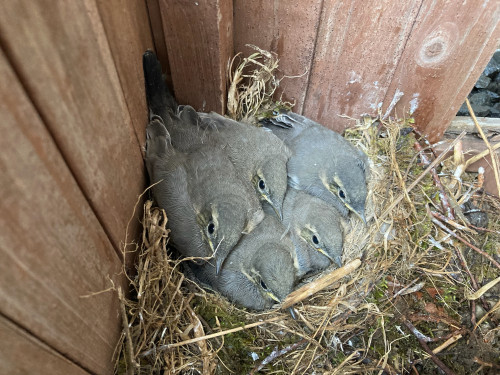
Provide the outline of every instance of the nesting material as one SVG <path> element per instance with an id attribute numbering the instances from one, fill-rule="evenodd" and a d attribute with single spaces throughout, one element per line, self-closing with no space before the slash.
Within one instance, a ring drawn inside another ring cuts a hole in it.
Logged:
<path id="1" fill-rule="evenodd" d="M 461 374 L 499 369 L 498 354 L 499 336 L 498 267 L 500 236 L 500 201 L 481 192 L 482 176 L 465 174 L 459 138 L 450 147 L 451 157 L 433 156 L 428 145 L 411 131 L 412 119 L 374 120 L 366 118 L 346 133 L 346 138 L 367 153 L 371 161 L 366 216 L 369 224 L 366 228 L 356 217 L 344 222 L 346 230 L 342 270 L 327 269 L 323 273 L 302 282 L 300 291 L 311 290 L 311 285 L 323 284 L 311 293 L 291 294 L 283 306 L 258 314 L 238 308 L 216 293 L 203 290 L 182 273 L 182 261 L 171 257 L 168 245 L 167 219 L 164 212 L 147 201 L 144 207 L 142 242 L 139 249 L 136 274 L 129 275 L 132 292 L 129 299 L 122 298 L 125 318 L 123 334 L 117 348 L 116 369 L 117 374 L 310 374 L 415 373 L 434 373 L 437 367 L 446 372 Z M 234 113 L 245 113 L 260 100 L 239 103 Z M 472 219 L 487 213 L 489 221 L 488 228 L 479 228 Z M 296 321 L 284 308 L 293 303 Z M 466 210 L 459 207 L 465 203 L 471 205 Z"/>
<path id="2" fill-rule="evenodd" d="M 460 345 L 473 337 L 498 345 L 498 329 L 494 322 L 498 314 L 497 301 L 489 301 L 488 292 L 495 288 L 499 272 L 489 259 L 465 246 L 464 241 L 482 249 L 495 261 L 498 257 L 500 204 L 496 198 L 480 194 L 481 176 L 462 175 L 460 181 L 456 181 L 453 156 L 436 165 L 448 199 L 458 202 L 468 199 L 489 215 L 489 229 L 482 231 L 459 219 L 464 214 L 455 206 L 456 220 L 445 220 L 431 213 L 446 212 L 441 206 L 443 200 L 426 167 L 420 164 L 413 133 L 404 135 L 408 124 L 404 121 L 390 121 L 381 123 L 364 123 L 349 131 L 346 137 L 369 154 L 372 163 L 367 213 L 370 224 L 367 228 L 356 219 L 351 219 L 351 228 L 345 239 L 344 264 L 360 263 L 359 267 L 294 305 L 297 321 L 281 308 L 259 314 L 242 310 L 216 294 L 203 290 L 182 274 L 182 262 L 169 257 L 167 219 L 162 211 L 146 201 L 143 218 L 144 232 L 137 265 L 137 276 L 131 277 L 132 297 L 125 302 L 129 330 L 123 334 L 117 364 L 117 373 L 141 374 L 180 373 L 273 373 L 367 373 L 384 369 L 396 372 L 415 363 L 433 370 L 436 366 L 415 335 L 431 336 L 437 340 L 424 344 L 430 348 L 449 342 L 447 353 L 461 352 Z M 471 351 L 471 368 L 480 366 L 472 354 L 485 363 L 496 365 L 490 353 L 479 347 L 477 352 Z M 457 371 L 460 361 L 445 361 L 445 365 Z M 491 311 L 481 312 L 479 294 Z M 471 309 L 471 301 L 477 301 L 475 310 Z M 487 287 L 475 294 L 481 284 Z"/>

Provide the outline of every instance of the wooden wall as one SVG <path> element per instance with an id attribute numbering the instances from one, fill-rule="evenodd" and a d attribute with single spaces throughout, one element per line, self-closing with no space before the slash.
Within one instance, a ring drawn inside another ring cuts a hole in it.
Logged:
<path id="1" fill-rule="evenodd" d="M 176 0 L 158 0 L 162 13 L 164 37 L 168 47 L 174 89 L 181 102 L 191 104 L 199 109 L 220 111 L 226 97 L 213 89 L 226 86 L 225 76 L 216 82 L 207 81 L 207 72 L 220 72 L 227 63 L 227 50 L 231 47 L 236 52 L 251 52 L 245 44 L 252 44 L 277 53 L 281 62 L 280 67 L 284 75 L 300 77 L 284 79 L 278 95 L 296 103 L 295 110 L 339 131 L 353 124 L 346 116 L 357 118 L 364 114 L 376 116 L 380 107 L 384 114 L 397 92 L 404 93 L 395 109 L 400 117 L 412 110 L 418 127 L 434 140 L 439 139 L 492 55 L 500 40 L 500 3 L 495 1 L 413 0 L 403 1 L 385 0 L 367 1 L 363 0 L 341 1 L 313 0 L 299 3 L 291 0 L 219 0 L 191 2 Z M 227 10 L 233 9 L 233 19 L 228 19 Z"/>
<path id="2" fill-rule="evenodd" d="M 113 370 L 112 356 L 121 329 L 116 292 L 107 292 L 85 298 L 84 296 L 110 288 L 112 282 L 126 288 L 122 271 L 122 247 L 126 228 L 138 196 L 146 186 L 141 151 L 147 117 L 142 76 L 142 54 L 146 49 L 154 47 L 146 3 L 142 1 L 110 0 L 59 1 L 27 0 L 9 0 L 0 2 L 0 193 L 0 253 L 0 373 L 11 374 L 35 373 L 40 374 L 110 374 Z M 138 220 L 133 220 L 130 231 L 133 236 L 137 233 Z"/>
<path id="3" fill-rule="evenodd" d="M 90 295 L 116 285 L 125 285 L 121 247 L 135 202 L 145 186 L 142 148 L 147 115 L 143 86 L 141 56 L 146 49 L 155 48 L 180 102 L 193 104 L 197 109 L 225 111 L 226 64 L 235 51 L 248 51 L 244 44 L 251 43 L 278 53 L 284 75 L 301 77 L 283 80 L 284 98 L 296 101 L 296 110 L 340 131 L 351 123 L 338 115 L 375 114 L 379 106 L 385 111 L 398 89 L 405 94 L 396 108 L 400 114 L 414 105 L 418 126 L 439 137 L 489 58 L 499 40 L 499 3 L 417 0 L 405 1 L 335 1 L 313 0 L 305 4 L 287 0 L 197 0 L 92 0 L 72 1 L 8 0 L 0 2 L 0 255 L 0 373 L 17 374 L 112 374 L 112 356 L 120 331 L 117 296 L 113 291 Z M 136 217 L 129 230 L 133 238 L 140 226 Z"/>

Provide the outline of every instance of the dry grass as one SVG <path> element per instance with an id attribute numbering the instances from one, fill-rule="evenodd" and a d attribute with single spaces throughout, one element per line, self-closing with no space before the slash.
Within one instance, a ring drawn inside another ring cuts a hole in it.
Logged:
<path id="1" fill-rule="evenodd" d="M 295 305 L 297 320 L 278 307 L 274 310 L 258 314 L 237 308 L 221 296 L 201 289 L 182 274 L 182 262 L 171 257 L 168 247 L 167 219 L 165 213 L 146 201 L 143 220 L 144 231 L 137 264 L 137 274 L 131 278 L 132 296 L 123 300 L 126 313 L 125 328 L 120 341 L 116 367 L 119 374 L 208 374 L 216 373 L 309 374 L 413 373 L 419 374 L 435 373 L 437 365 L 458 374 L 497 372 L 499 367 L 499 284 L 493 282 L 500 274 L 494 263 L 499 258 L 500 228 L 500 204 L 498 199 L 481 193 L 482 176 L 465 174 L 459 139 L 455 140 L 452 156 L 440 164 L 411 130 L 411 120 L 364 120 L 346 133 L 346 138 L 369 155 L 371 161 L 367 215 L 370 225 L 366 227 L 356 218 L 344 223 L 347 230 L 343 259 L 344 265 L 361 258 L 360 267 L 354 267 L 341 279 L 333 282 Z M 254 93 L 249 97 L 242 96 L 243 89 L 237 83 L 232 92 L 238 92 L 233 112 L 236 118 L 255 116 L 260 105 L 272 95 L 266 88 L 264 93 L 245 87 Z M 471 226 L 458 204 L 472 202 L 489 215 L 489 230 L 479 230 Z M 243 77 L 244 67 L 235 71 L 233 83 Z M 272 74 L 274 64 L 262 63 L 263 71 Z M 485 254 L 472 251 L 470 245 L 482 250 Z M 434 165 L 421 165 L 425 158 Z"/>

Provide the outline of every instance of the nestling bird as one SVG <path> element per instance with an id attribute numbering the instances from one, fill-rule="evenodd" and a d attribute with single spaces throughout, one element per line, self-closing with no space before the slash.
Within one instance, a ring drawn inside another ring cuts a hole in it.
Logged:
<path id="1" fill-rule="evenodd" d="M 160 118 L 154 118 L 147 127 L 146 154 L 145 159 L 148 172 L 151 180 L 153 196 L 159 206 L 165 210 L 168 217 L 172 240 L 177 250 L 184 256 L 203 257 L 215 256 L 216 271 L 219 271 L 225 259 L 244 233 L 249 232 L 263 219 L 264 215 L 260 204 L 253 191 L 238 179 L 232 163 L 221 153 L 211 147 L 202 146 L 197 150 L 190 153 L 180 153 L 172 147 L 168 133 Z M 167 121 L 181 121 L 173 115 L 167 117 Z"/>
<path id="2" fill-rule="evenodd" d="M 318 198 L 310 195 L 303 191 L 296 190 L 289 187 L 286 194 L 284 202 L 283 223 L 285 227 L 289 229 L 290 235 L 296 251 L 298 262 L 298 276 L 299 278 L 309 273 L 315 272 L 325 269 L 333 262 L 339 267 L 342 267 L 343 238 L 343 229 L 339 219 L 340 214 L 333 206 Z"/>
<path id="3" fill-rule="evenodd" d="M 274 304 L 282 302 L 293 289 L 296 282 L 296 261 L 293 257 L 293 244 L 288 236 L 283 236 L 284 228 L 274 215 L 267 215 L 264 219 L 251 233 L 244 236 L 229 255 L 217 277 L 214 267 L 209 263 L 199 265 L 191 264 L 189 266 L 196 278 L 203 284 L 219 292 L 235 303 L 254 310 L 262 310 L 270 308 Z"/>
<path id="4" fill-rule="evenodd" d="M 279 114 L 275 117 L 264 120 L 263 124 L 282 140 L 293 152 L 287 165 L 288 171 L 288 182 L 290 186 L 298 190 L 302 190 L 320 198 L 336 207 L 343 216 L 347 215 L 349 211 L 353 212 L 365 222 L 365 203 L 367 195 L 366 177 L 368 168 L 367 157 L 362 151 L 355 148 L 339 134 L 305 117 L 291 112 Z"/>
<path id="5" fill-rule="evenodd" d="M 221 149 L 229 157 L 241 179 L 251 183 L 260 200 L 270 203 L 281 219 L 282 213 L 282 204 L 287 185 L 286 165 L 290 155 L 290 151 L 280 139 L 265 130 L 229 119 L 215 113 L 196 113 L 190 106 L 178 106 L 168 89 L 162 75 L 161 66 L 153 52 L 147 51 L 143 56 L 143 65 L 146 87 L 146 93 L 150 114 L 158 115 L 163 119 L 171 136 L 173 146 L 180 151 L 189 152 L 203 145 Z M 171 114 L 178 114 L 184 123 L 192 126 L 180 126 L 177 121 L 169 122 L 165 120 Z"/>

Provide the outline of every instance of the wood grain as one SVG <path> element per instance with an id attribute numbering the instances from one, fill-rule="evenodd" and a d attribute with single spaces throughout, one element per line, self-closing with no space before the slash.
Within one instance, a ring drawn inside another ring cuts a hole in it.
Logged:
<path id="1" fill-rule="evenodd" d="M 325 2 L 321 16 L 309 84 L 303 114 L 334 130 L 343 131 L 346 127 L 354 125 L 353 121 L 339 116 L 345 115 L 357 118 L 364 114 L 376 115 L 379 104 L 383 101 L 404 48 L 422 0 L 402 1 L 385 0 L 370 2 L 356 0 L 347 2 Z"/>
<path id="2" fill-rule="evenodd" d="M 171 74 L 170 69 L 170 65 L 168 59 L 168 53 L 166 45 L 159 2 L 159 0 L 147 0 L 146 2 L 147 4 L 149 17 L 155 48 L 156 54 L 162 66 L 167 83 L 171 90 L 173 90 L 173 86 Z"/>
<path id="3" fill-rule="evenodd" d="M 72 362 L 65 358 L 43 343 L 5 318 L 0 316 L 0 356 L 0 373 L 4 374 L 15 375 L 35 374 L 42 375 L 65 375 L 69 374 L 82 375 L 90 374 Z"/>
<path id="4" fill-rule="evenodd" d="M 233 53 L 233 11 L 232 0 L 213 0 L 197 1 L 175 0 L 159 0 L 160 6 L 175 95 L 179 103 L 188 104 L 201 111 L 214 111 L 225 114 L 226 92 L 226 74 L 227 64 Z"/>
<path id="5" fill-rule="evenodd" d="M 110 288 L 112 279 L 116 285 L 123 283 L 123 278 L 118 275 L 123 267 L 112 245 L 67 166 L 56 145 L 16 77 L 4 54 L 0 51 L 0 134 L 0 197 L 0 255 L 0 313 L 5 316 L 66 357 L 94 373 L 112 373 L 111 358 L 120 333 L 119 302 L 114 292 L 106 292 L 87 299 L 82 296 Z M 91 155 L 93 150 L 88 150 L 87 155 Z"/>
<path id="6" fill-rule="evenodd" d="M 488 62 L 500 41 L 500 1 L 471 1 L 467 2 L 445 1 L 431 1 L 424 1 L 399 63 L 385 101 L 385 107 L 390 102 L 390 98 L 398 88 L 405 93 L 396 109 L 400 117 L 413 108 L 417 127 L 433 141 L 439 140 Z"/>
<path id="7" fill-rule="evenodd" d="M 120 249 L 120 242 L 124 240 L 126 227 L 138 195 L 144 188 L 144 169 L 139 144 L 136 138 L 122 89 L 107 39 L 94 1 L 47 2 L 42 0 L 21 0 L 0 2 L 0 42 L 34 105 L 39 113 L 95 213 L 107 232 L 116 249 Z"/>
<path id="8" fill-rule="evenodd" d="M 234 0 L 234 53 L 242 52 L 246 57 L 255 51 L 245 45 L 252 44 L 269 51 L 275 52 L 280 60 L 279 67 L 282 75 L 297 78 L 283 78 L 275 95 L 278 99 L 282 94 L 284 100 L 295 103 L 294 111 L 298 113 L 302 112 L 308 84 L 322 5 L 322 0 L 307 1 L 307 4 L 289 0 L 270 1 L 266 0 L 247 1 L 243 0 Z"/>
<path id="9" fill-rule="evenodd" d="M 147 124 L 148 115 L 145 94 L 142 64 L 142 55 L 148 49 L 154 49 L 154 44 L 148 14 L 148 10 L 145 1 L 109 0 L 97 0 L 99 12 L 106 34 L 129 112 L 136 135 L 140 145 L 145 144 L 145 128 Z"/>

